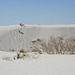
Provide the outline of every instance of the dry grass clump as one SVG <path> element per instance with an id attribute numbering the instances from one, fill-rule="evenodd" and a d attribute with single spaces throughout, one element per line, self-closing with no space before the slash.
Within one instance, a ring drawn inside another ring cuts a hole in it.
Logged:
<path id="1" fill-rule="evenodd" d="M 42 54 L 42 52 L 38 49 L 33 49 L 32 52 L 36 52 L 40 54 Z"/>
<path id="2" fill-rule="evenodd" d="M 18 55 L 14 57 L 14 60 L 24 58 L 26 55 L 26 51 L 23 49 L 22 49 L 16 54 Z"/>
<path id="3" fill-rule="evenodd" d="M 27 52 L 23 49 L 22 49 L 18 52 L 22 53 L 26 53 Z"/>
<path id="4" fill-rule="evenodd" d="M 39 53 L 41 52 L 37 53 L 34 51 L 23 51 L 23 49 L 22 49 L 16 54 L 18 55 L 14 56 L 14 60 L 19 59 L 23 59 L 23 60 L 27 58 L 28 59 L 35 59 L 39 57 Z"/>
<path id="5" fill-rule="evenodd" d="M 7 61 L 11 61 L 13 60 L 9 57 L 4 57 L 2 59 Z"/>

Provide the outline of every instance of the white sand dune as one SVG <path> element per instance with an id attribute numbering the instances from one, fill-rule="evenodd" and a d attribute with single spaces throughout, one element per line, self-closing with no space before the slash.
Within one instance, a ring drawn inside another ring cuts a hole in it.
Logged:
<path id="1" fill-rule="evenodd" d="M 24 59 L 13 60 L 15 61 L 9 61 L 3 60 L 0 58 L 0 75 L 75 75 L 75 55 L 51 55 L 44 54 L 40 55 L 40 57 L 36 59 L 31 59 L 33 60 L 28 59 L 22 60 Z M 15 55 L 15 53 L 5 52 L 1 52 L 0 50 L 0 57 L 6 56 L 7 56 L 11 57 Z"/>
<path id="2" fill-rule="evenodd" d="M 53 36 L 58 37 L 58 36 L 69 37 L 75 37 L 75 25 L 26 25 L 23 27 L 18 26 L 20 25 L 12 25 L 10 26 L 0 26 L 0 50 L 5 51 L 9 51 L 15 49 L 13 50 L 17 51 L 21 49 L 25 49 L 26 50 L 30 48 L 30 45 L 31 41 L 39 38 L 40 39 L 48 40 L 49 36 L 55 35 Z M 24 34 L 19 33 L 19 29 L 20 31 Z"/>
<path id="3" fill-rule="evenodd" d="M 66 38 L 73 37 L 75 37 L 75 25 L 52 25 L 54 26 L 50 25 L 26 25 L 23 27 L 18 26 L 20 25 L 14 25 L 12 26 L 0 26 L 0 51 L 1 49 L 0 54 L 0 75 L 75 75 L 75 55 L 50 55 L 44 54 L 40 55 L 37 59 L 32 59 L 28 58 L 23 60 L 23 59 L 14 60 L 10 61 L 3 60 L 3 58 L 9 57 L 12 58 L 16 55 L 16 52 L 7 52 L 7 51 L 11 51 L 13 49 L 16 51 L 20 50 L 21 49 L 25 49 L 27 50 L 30 46 L 31 41 L 37 39 L 37 38 L 41 39 L 48 40 L 49 36 L 50 36 L 54 35 L 55 37 L 62 36 Z M 19 29 L 22 33 L 23 31 L 23 34 L 19 33 Z"/>

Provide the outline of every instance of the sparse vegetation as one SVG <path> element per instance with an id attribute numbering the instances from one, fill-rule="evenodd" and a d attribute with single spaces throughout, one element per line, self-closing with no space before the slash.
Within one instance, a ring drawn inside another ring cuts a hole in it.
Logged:
<path id="1" fill-rule="evenodd" d="M 22 49 L 18 52 L 22 53 L 25 53 L 24 49 Z"/>
<path id="2" fill-rule="evenodd" d="M 11 60 L 10 57 L 6 57 L 2 58 L 3 60 L 10 61 Z"/>
<path id="3" fill-rule="evenodd" d="M 44 52 L 48 54 L 75 54 L 75 38 L 69 38 L 65 39 L 62 37 L 57 37 L 51 36 L 48 41 L 49 42 L 47 42 L 43 40 L 39 40 L 41 39 L 34 40 L 37 42 L 32 42 L 31 46 L 32 50 L 32 52 L 37 52 L 41 54 Z"/>
<path id="4" fill-rule="evenodd" d="M 23 49 L 22 49 L 16 54 L 18 55 L 14 57 L 14 60 L 18 59 L 23 58 L 26 56 L 26 51 Z"/>
<path id="5" fill-rule="evenodd" d="M 40 39 L 33 40 L 31 43 L 30 52 L 35 53 L 39 53 L 40 54 L 44 53 L 51 54 L 75 54 L 75 38 L 71 38 L 65 39 L 62 37 L 57 37 L 51 36 L 48 40 L 48 42 Z M 23 49 L 21 49 L 17 54 L 17 56 L 13 58 L 15 59 L 13 60 L 22 58 L 26 57 L 26 53 L 28 52 Z M 27 54 L 27 56 L 28 56 L 28 55 Z"/>
<path id="6" fill-rule="evenodd" d="M 17 53 L 17 59 L 21 58 L 20 57 L 20 53 Z"/>

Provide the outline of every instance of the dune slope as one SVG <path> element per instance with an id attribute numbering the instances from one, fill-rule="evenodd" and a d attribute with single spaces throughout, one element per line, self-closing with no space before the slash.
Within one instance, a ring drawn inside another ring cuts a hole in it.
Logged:
<path id="1" fill-rule="evenodd" d="M 75 37 L 74 33 L 75 35 L 75 25 L 52 25 L 54 26 L 50 25 L 26 25 L 22 27 L 21 27 L 18 25 L 13 25 L 11 26 L 0 26 L 0 50 L 5 51 L 13 51 L 13 50 L 17 51 L 21 49 L 25 49 L 26 50 L 30 48 L 31 41 L 35 40 L 39 38 L 39 39 L 48 40 L 49 36 L 55 35 L 53 36 L 57 37 L 60 36 L 68 38 L 69 37 Z"/>

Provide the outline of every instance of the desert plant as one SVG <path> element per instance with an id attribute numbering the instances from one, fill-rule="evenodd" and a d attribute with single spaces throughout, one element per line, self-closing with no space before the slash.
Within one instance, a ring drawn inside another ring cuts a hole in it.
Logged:
<path id="1" fill-rule="evenodd" d="M 32 47 L 32 51 L 36 52 L 36 51 L 40 53 L 42 50 L 42 52 L 46 52 L 48 54 L 74 54 L 75 52 L 75 38 L 70 38 L 64 39 L 64 38 L 60 36 L 61 37 L 57 37 L 51 36 L 48 40 L 48 42 L 44 41 L 45 40 L 39 41 L 35 41 L 37 42 L 33 43 L 31 49 Z"/>
<path id="2" fill-rule="evenodd" d="M 74 54 L 75 52 L 75 38 L 70 38 L 66 40 L 67 45 L 66 43 L 67 46 L 67 50 L 66 51 L 71 54 Z"/>
<path id="3" fill-rule="evenodd" d="M 20 57 L 20 53 L 17 53 L 17 59 L 21 58 Z"/>
<path id="4" fill-rule="evenodd" d="M 31 41 L 31 47 L 30 48 L 31 52 L 36 52 L 40 54 L 42 54 L 41 47 L 40 49 L 40 44 L 42 40 L 38 39 Z"/>
<path id="5" fill-rule="evenodd" d="M 25 53 L 24 49 L 22 49 L 18 52 L 22 53 Z"/>
<path id="6" fill-rule="evenodd" d="M 42 40 L 38 38 L 37 41 L 41 42 Z"/>
<path id="7" fill-rule="evenodd" d="M 20 51 L 18 52 L 16 57 L 14 57 L 14 61 L 17 57 L 17 59 L 23 58 L 26 54 L 25 55 L 26 51 L 23 50 L 25 49 L 20 49 L 22 50 L 18 50 Z"/>

